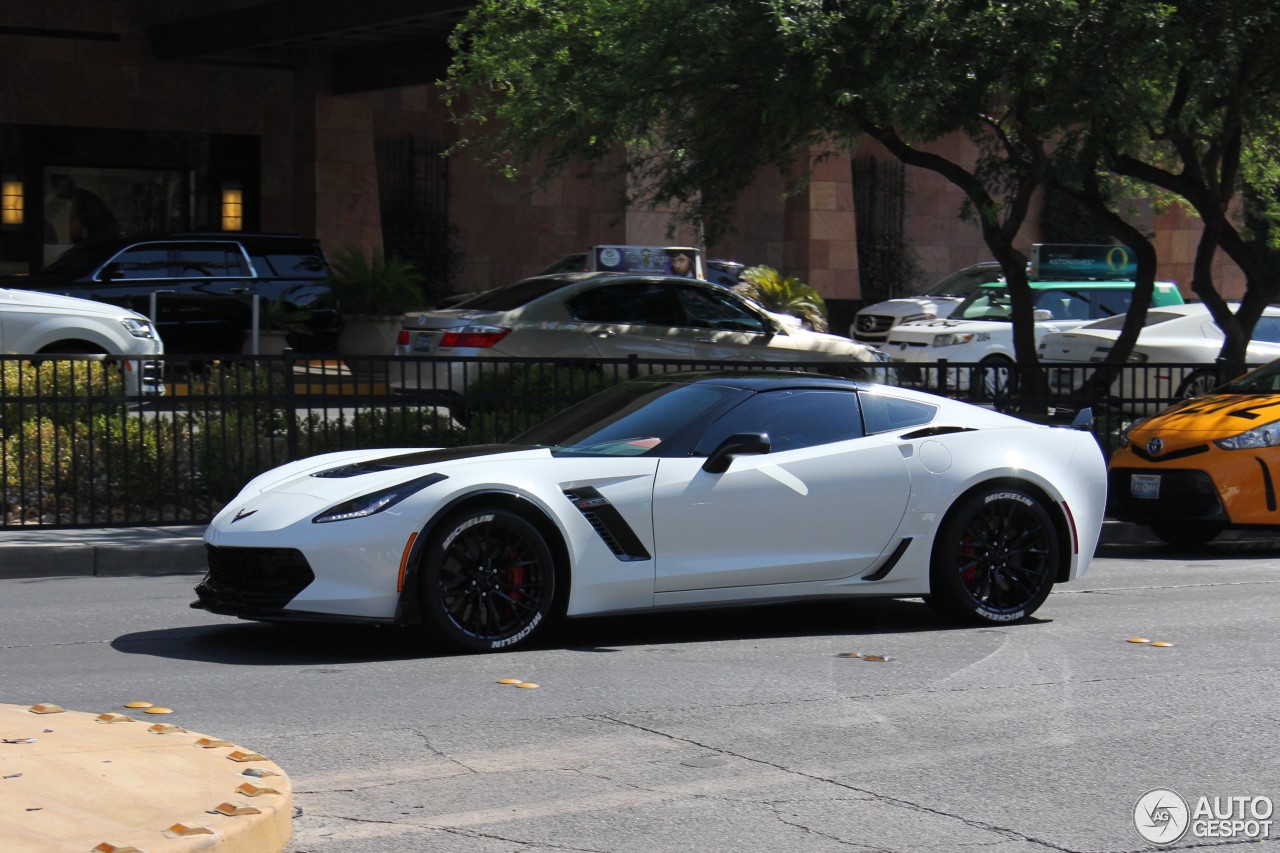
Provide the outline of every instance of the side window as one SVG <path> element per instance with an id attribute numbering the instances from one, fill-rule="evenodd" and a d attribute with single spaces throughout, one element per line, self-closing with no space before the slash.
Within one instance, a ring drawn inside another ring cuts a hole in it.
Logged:
<path id="1" fill-rule="evenodd" d="M 763 392 L 756 394 L 728 412 L 712 424 L 695 450 L 695 455 L 708 456 L 725 438 L 738 433 L 767 433 L 774 453 L 863 437 L 857 392 L 823 389 L 798 389 Z"/>
<path id="2" fill-rule="evenodd" d="M 1101 318 L 1126 314 L 1132 300 L 1132 290 L 1101 290 L 1096 293 L 1095 317 Z"/>
<path id="3" fill-rule="evenodd" d="M 167 246 L 160 244 L 146 244 L 128 248 L 117 255 L 99 273 L 100 278 L 137 280 L 138 279 L 154 279 L 171 277 L 170 253 Z"/>
<path id="4" fill-rule="evenodd" d="M 237 244 L 207 243 L 174 244 L 174 272 L 177 277 L 188 278 L 210 278 L 247 277 L 249 272 L 245 257 Z"/>
<path id="5" fill-rule="evenodd" d="M 861 393 L 860 400 L 867 432 L 872 434 L 928 424 L 932 421 L 938 409 L 936 405 L 914 400 L 908 400 L 878 393 Z"/>
<path id="6" fill-rule="evenodd" d="M 675 310 L 671 303 L 668 289 L 655 282 L 625 282 L 590 289 L 572 298 L 568 304 L 571 315 L 577 321 L 648 325 L 672 325 L 675 318 Z"/>
<path id="7" fill-rule="evenodd" d="M 677 288 L 677 294 L 685 318 L 679 325 L 722 330 L 751 332 L 763 334 L 766 330 L 764 320 L 726 291 L 704 287 L 681 286 Z"/>
<path id="8" fill-rule="evenodd" d="M 1280 317 L 1263 316 L 1258 318 L 1251 340 L 1275 343 L 1280 343 Z"/>

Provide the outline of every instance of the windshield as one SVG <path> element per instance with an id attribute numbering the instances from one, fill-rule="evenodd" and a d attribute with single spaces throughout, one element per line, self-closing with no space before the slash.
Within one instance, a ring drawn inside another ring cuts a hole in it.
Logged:
<path id="1" fill-rule="evenodd" d="M 663 456 L 663 445 L 692 425 L 712 418 L 730 402 L 751 395 L 749 391 L 716 385 L 652 381 L 634 381 L 615 386 L 585 400 L 511 440 L 511 444 L 549 446 L 556 455 Z"/>
<path id="2" fill-rule="evenodd" d="M 1280 359 L 1264 366 L 1216 389 L 1213 393 L 1238 394 L 1270 394 L 1280 392 Z"/>
<path id="3" fill-rule="evenodd" d="M 983 268 L 976 269 L 969 268 L 955 272 L 947 276 L 925 291 L 925 295 L 934 296 L 967 297 L 983 284 L 996 281 L 1002 276 L 999 267 Z"/>
<path id="4" fill-rule="evenodd" d="M 98 241 L 86 243 L 74 246 L 60 255 L 41 270 L 41 274 L 51 274 L 73 278 L 90 274 L 111 257 L 116 252 L 116 244 Z"/>
<path id="5" fill-rule="evenodd" d="M 995 286 L 987 285 L 972 293 L 960 304 L 952 315 L 952 319 L 981 320 L 1010 321 L 1012 308 L 1010 293 L 1005 285 Z"/>

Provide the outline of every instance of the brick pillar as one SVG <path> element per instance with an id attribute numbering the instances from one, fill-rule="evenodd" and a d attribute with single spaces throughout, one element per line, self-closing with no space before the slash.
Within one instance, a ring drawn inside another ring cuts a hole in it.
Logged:
<path id="1" fill-rule="evenodd" d="M 328 94 L 327 67 L 307 66 L 297 72 L 298 103 L 295 112 L 295 221 L 302 234 L 313 233 L 329 253 L 353 247 L 367 251 L 382 247 L 382 239 L 373 126 L 373 103 L 367 95 L 337 96 Z"/>
<path id="2" fill-rule="evenodd" d="M 813 287 L 826 299 L 846 300 L 859 298 L 861 293 L 858 277 L 856 226 L 853 205 L 851 165 L 847 154 L 838 154 L 828 158 L 817 166 L 806 189 L 787 198 L 784 232 L 784 268 L 779 272 L 796 277 Z M 816 149 L 807 153 L 813 157 L 818 153 Z"/>

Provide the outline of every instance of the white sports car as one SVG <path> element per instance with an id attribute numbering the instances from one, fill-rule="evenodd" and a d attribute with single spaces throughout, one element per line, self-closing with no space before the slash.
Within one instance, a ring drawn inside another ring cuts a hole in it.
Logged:
<path id="1" fill-rule="evenodd" d="M 445 449 L 384 449 L 331 453 L 291 463 L 255 477 L 213 520 L 205 536 L 210 564 L 193 607 L 253 620 L 337 620 L 426 625 L 446 643 L 469 651 L 499 650 L 524 641 L 548 618 L 843 596 L 923 597 L 946 614 L 983 625 L 1028 618 L 1057 584 L 1084 574 L 1098 541 L 1106 495 L 1106 468 L 1091 432 L 1036 424 L 920 392 L 809 373 L 685 373 L 643 378 L 602 391 L 506 444 Z"/>

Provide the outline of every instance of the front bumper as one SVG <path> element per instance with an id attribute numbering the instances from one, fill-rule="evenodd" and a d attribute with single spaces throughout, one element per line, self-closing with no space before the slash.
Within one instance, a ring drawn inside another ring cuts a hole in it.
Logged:
<path id="1" fill-rule="evenodd" d="M 206 545 L 209 571 L 196 589 L 198 600 L 191 606 L 217 614 L 263 620 L 291 618 L 283 609 L 316 578 L 302 552 L 295 549 L 225 547 Z"/>

